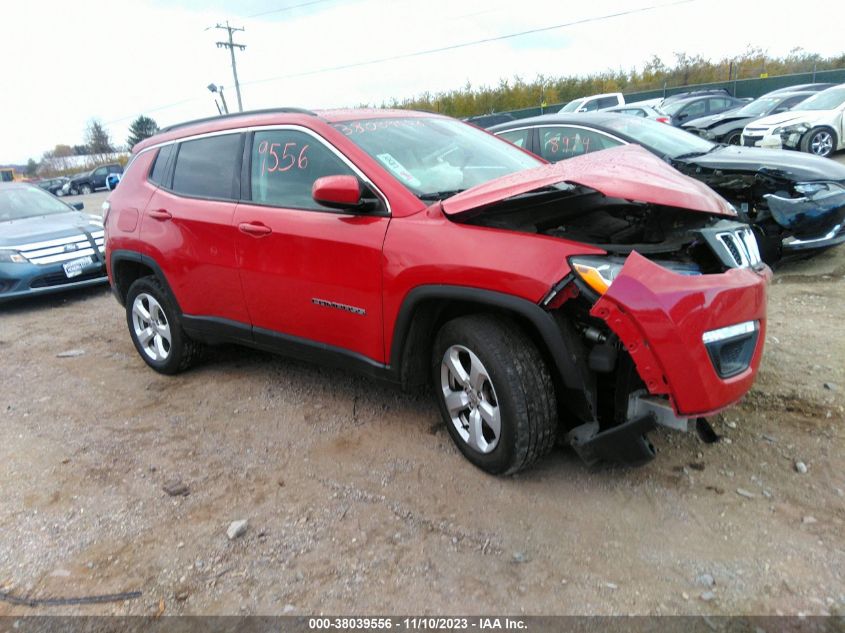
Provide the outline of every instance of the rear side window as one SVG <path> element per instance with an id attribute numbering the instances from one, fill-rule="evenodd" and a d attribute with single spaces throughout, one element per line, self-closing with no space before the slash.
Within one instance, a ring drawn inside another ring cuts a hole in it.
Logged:
<path id="1" fill-rule="evenodd" d="M 597 105 L 598 109 L 602 109 L 615 106 L 619 104 L 618 98 L 614 96 L 615 97 L 604 97 L 598 100 L 598 104 Z"/>
<path id="2" fill-rule="evenodd" d="M 621 143 L 600 133 L 582 128 L 564 126 L 556 127 L 541 128 L 541 157 L 553 162 L 572 157 L 617 146 Z"/>
<path id="3" fill-rule="evenodd" d="M 311 196 L 313 182 L 320 177 L 332 175 L 356 175 L 343 161 L 321 142 L 309 135 L 295 130 L 273 130 L 255 133 L 251 153 L 251 200 L 256 203 L 289 208 L 336 211 L 320 205 Z"/>
<path id="4" fill-rule="evenodd" d="M 235 199 L 236 179 L 241 151 L 241 134 L 228 134 L 184 142 L 180 144 L 176 157 L 172 188 L 174 192 L 190 196 L 218 199 Z"/>
<path id="5" fill-rule="evenodd" d="M 528 140 L 531 130 L 529 129 L 525 129 L 521 130 L 508 131 L 497 134 L 502 138 L 521 148 L 527 148 L 528 144 Z"/>
<path id="6" fill-rule="evenodd" d="M 155 184 L 160 186 L 163 184 L 169 162 L 174 150 L 176 146 L 173 144 L 160 148 L 156 157 L 150 176 L 149 180 Z"/>

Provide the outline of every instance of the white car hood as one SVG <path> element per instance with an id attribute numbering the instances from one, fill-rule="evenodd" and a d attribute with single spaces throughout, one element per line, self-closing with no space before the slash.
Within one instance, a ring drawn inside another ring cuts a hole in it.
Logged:
<path id="1" fill-rule="evenodd" d="M 779 126 L 779 125 L 805 123 L 812 125 L 818 122 L 831 119 L 837 112 L 834 110 L 810 110 L 806 111 L 789 111 L 771 115 L 750 123 L 748 127 L 756 129 Z"/>

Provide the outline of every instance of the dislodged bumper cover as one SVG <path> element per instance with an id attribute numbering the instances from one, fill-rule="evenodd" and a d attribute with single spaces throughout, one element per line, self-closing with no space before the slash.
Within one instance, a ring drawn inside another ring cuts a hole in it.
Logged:
<path id="1" fill-rule="evenodd" d="M 766 266 L 757 271 L 747 268 L 732 269 L 717 275 L 686 276 L 672 272 L 633 252 L 608 290 L 593 306 L 590 314 L 605 321 L 626 347 L 650 393 L 669 395 L 679 416 L 702 416 L 716 412 L 741 398 L 751 387 L 761 360 L 766 323 L 766 285 L 772 273 Z M 758 329 L 756 344 L 748 368 L 726 379 L 719 376 L 703 340 L 704 333 L 747 322 L 756 322 Z"/>
<path id="2" fill-rule="evenodd" d="M 779 225 L 788 230 L 797 238 L 804 240 L 817 240 L 840 228 L 845 220 L 845 188 L 835 182 L 800 185 L 806 189 L 811 189 L 805 196 L 798 198 L 786 198 L 775 195 L 765 195 L 772 216 Z M 828 245 L 824 243 L 816 243 L 816 248 Z"/>

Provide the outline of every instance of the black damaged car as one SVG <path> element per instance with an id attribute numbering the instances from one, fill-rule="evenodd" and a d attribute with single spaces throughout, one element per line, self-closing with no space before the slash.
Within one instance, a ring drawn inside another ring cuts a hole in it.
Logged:
<path id="1" fill-rule="evenodd" d="M 765 95 L 744 106 L 739 109 L 694 119 L 682 124 L 681 128 L 711 141 L 733 145 L 740 145 L 741 135 L 745 126 L 763 117 L 787 111 L 809 97 L 815 95 L 817 91 L 798 91 L 794 92 L 779 92 L 775 94 Z"/>
<path id="2" fill-rule="evenodd" d="M 772 265 L 787 256 L 808 253 L 845 242 L 845 165 L 807 154 L 714 143 L 671 126 L 644 119 L 608 113 L 548 114 L 491 127 L 489 131 L 552 162 L 595 151 L 632 143 L 639 145 L 667 161 L 680 171 L 707 184 L 735 206 L 741 218 L 753 226 L 764 261 Z"/>

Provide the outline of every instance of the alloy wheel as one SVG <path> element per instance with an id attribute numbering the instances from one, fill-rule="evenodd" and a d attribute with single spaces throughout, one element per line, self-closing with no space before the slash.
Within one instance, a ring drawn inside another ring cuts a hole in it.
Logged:
<path id="1" fill-rule="evenodd" d="M 501 431 L 501 413 L 496 393 L 488 372 L 478 357 L 466 347 L 454 344 L 445 351 L 441 364 L 441 390 L 451 422 L 460 438 L 472 449 L 484 454 L 492 452 L 499 443 Z"/>
<path id="2" fill-rule="evenodd" d="M 810 145 L 811 152 L 816 155 L 825 157 L 832 151 L 833 145 L 832 135 L 826 131 L 820 131 L 815 134 L 811 140 Z"/>
<path id="3" fill-rule="evenodd" d="M 166 360 L 170 354 L 172 343 L 170 327 L 162 306 L 154 297 L 146 293 L 141 293 L 135 298 L 132 308 L 132 321 L 135 336 L 143 352 L 152 360 L 160 362 Z"/>

